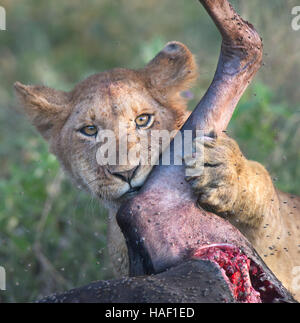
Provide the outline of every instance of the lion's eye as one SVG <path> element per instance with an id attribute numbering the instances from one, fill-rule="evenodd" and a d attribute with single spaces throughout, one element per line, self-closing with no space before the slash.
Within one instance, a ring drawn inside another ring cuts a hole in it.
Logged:
<path id="1" fill-rule="evenodd" d="M 135 119 L 135 121 L 137 126 L 141 128 L 150 127 L 152 125 L 153 121 L 154 120 L 153 115 L 149 114 L 143 114 L 139 116 Z"/>
<path id="2" fill-rule="evenodd" d="M 97 127 L 92 125 L 88 125 L 90 126 L 86 126 L 80 129 L 80 132 L 85 135 L 90 137 L 95 136 L 97 135 L 98 131 Z"/>

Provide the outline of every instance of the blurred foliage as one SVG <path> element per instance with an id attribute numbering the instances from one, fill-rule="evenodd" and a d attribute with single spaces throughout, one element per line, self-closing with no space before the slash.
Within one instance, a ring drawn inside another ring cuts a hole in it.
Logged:
<path id="1" fill-rule="evenodd" d="M 7 11 L 7 32 L 0 31 L 0 161 L 0 264 L 7 270 L 7 291 L 0 293 L 0 300 L 13 302 L 32 301 L 43 295 L 88 283 L 93 280 L 113 277 L 107 258 L 106 243 L 106 211 L 85 193 L 81 192 L 64 177 L 54 156 L 48 153 L 47 145 L 32 128 L 28 122 L 17 110 L 12 87 L 13 83 L 18 80 L 25 83 L 42 84 L 68 91 L 80 80 L 93 73 L 116 67 L 139 68 L 148 61 L 170 40 L 183 41 L 196 54 L 200 68 L 200 77 L 197 87 L 193 89 L 194 97 L 190 102 L 190 108 L 194 107 L 209 85 L 216 66 L 219 51 L 220 39 L 215 27 L 197 1 L 167 0 L 90 0 L 86 1 L 2 0 L 1 4 Z M 243 97 L 229 127 L 229 134 L 236 138 L 247 157 L 261 162 L 267 167 L 278 187 L 284 190 L 300 194 L 300 167 L 299 163 L 300 127 L 299 90 L 300 63 L 299 56 L 300 50 L 299 33 L 291 29 L 291 8 L 297 4 L 297 0 L 232 1 L 239 12 L 256 26 L 263 38 L 265 47 L 264 64 L 254 81 Z"/>

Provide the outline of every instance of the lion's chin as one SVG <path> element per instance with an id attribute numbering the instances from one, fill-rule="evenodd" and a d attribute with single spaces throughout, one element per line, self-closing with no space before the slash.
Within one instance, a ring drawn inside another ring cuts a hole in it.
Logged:
<path id="1" fill-rule="evenodd" d="M 110 181 L 106 181 L 106 185 L 102 184 L 104 182 L 99 180 L 99 183 L 93 183 L 94 186 L 90 188 L 93 194 L 97 196 L 103 201 L 122 203 L 133 197 L 137 195 L 140 190 L 150 174 L 153 167 L 148 166 L 144 166 L 144 167 L 140 169 L 136 175 L 130 182 L 130 184 L 126 182 L 119 179 L 112 181 L 110 178 Z"/>
<path id="2" fill-rule="evenodd" d="M 96 192 L 94 192 L 94 196 L 95 194 L 100 200 L 113 202 L 122 203 L 137 195 L 139 191 L 142 187 L 140 186 L 133 187 L 126 183 L 125 185 L 117 186 L 116 185 L 110 186 L 106 186 L 106 187 L 105 191 L 101 190 L 99 190 Z"/>

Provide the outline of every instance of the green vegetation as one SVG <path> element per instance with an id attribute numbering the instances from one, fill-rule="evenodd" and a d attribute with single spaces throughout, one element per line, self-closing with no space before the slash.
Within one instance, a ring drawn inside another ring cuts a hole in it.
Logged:
<path id="1" fill-rule="evenodd" d="M 48 153 L 47 145 L 17 110 L 12 85 L 17 80 L 24 83 L 43 84 L 67 91 L 80 80 L 93 73 L 116 67 L 139 68 L 154 56 L 168 40 L 178 40 L 186 43 L 197 56 L 200 68 L 200 77 L 197 87 L 193 89 L 194 99 L 190 101 L 190 108 L 194 107 L 209 85 L 216 65 L 220 42 L 217 31 L 197 1 L 167 0 L 92 0 L 86 1 L 4 0 L 1 5 L 7 9 L 7 31 L 0 33 L 0 226 L 0 265 L 5 267 L 7 274 L 7 291 L 0 291 L 0 300 L 9 302 L 32 301 L 43 295 L 88 283 L 94 280 L 113 277 L 105 247 L 106 211 L 86 193 L 81 192 L 64 177 L 54 156 Z M 254 24 L 263 37 L 265 46 L 264 65 L 242 99 L 230 125 L 229 134 L 236 138 L 247 157 L 261 162 L 267 167 L 278 187 L 287 191 L 300 194 L 300 166 L 299 162 L 300 130 L 299 87 L 300 65 L 299 55 L 300 51 L 299 32 L 292 31 L 290 11 L 297 1 L 268 0 L 232 1 L 241 14 Z"/>

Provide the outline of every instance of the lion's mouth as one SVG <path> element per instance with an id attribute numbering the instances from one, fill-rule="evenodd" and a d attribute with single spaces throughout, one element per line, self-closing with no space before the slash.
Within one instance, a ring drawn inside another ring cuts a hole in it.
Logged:
<path id="1" fill-rule="evenodd" d="M 282 300 L 282 296 L 280 292 L 272 283 L 267 274 L 263 271 L 262 267 L 249 258 L 238 248 L 229 244 L 215 244 L 201 247 L 193 253 L 193 257 L 197 259 L 208 260 L 214 262 L 219 266 L 223 276 L 232 292 L 236 301 L 243 303 L 260 303 L 279 302 Z"/>
<path id="2" fill-rule="evenodd" d="M 134 193 L 138 192 L 139 191 L 141 187 L 139 186 L 137 187 L 131 187 L 129 191 L 128 190 L 127 194 Z"/>
<path id="3" fill-rule="evenodd" d="M 130 187 L 130 189 L 121 196 L 127 198 L 130 197 L 131 197 L 137 194 L 141 188 L 141 186 L 136 186 L 138 187 Z"/>

